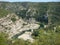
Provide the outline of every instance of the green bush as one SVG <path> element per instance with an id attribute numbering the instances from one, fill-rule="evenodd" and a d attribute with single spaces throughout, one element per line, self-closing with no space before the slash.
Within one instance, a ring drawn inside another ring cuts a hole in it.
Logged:
<path id="1" fill-rule="evenodd" d="M 11 19 L 14 23 L 16 20 L 16 18 L 11 18 Z"/>

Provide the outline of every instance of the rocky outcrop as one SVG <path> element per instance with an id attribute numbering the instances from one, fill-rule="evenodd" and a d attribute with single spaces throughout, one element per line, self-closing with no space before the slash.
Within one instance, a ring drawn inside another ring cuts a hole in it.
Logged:
<path id="1" fill-rule="evenodd" d="M 21 36 L 19 35 L 18 38 L 22 38 L 23 37 L 24 40 L 25 40 L 25 37 L 24 36 L 26 36 L 27 38 L 26 38 L 26 41 L 27 39 L 32 40 L 32 37 L 31 37 L 32 32 L 34 29 L 38 29 L 39 28 L 39 25 L 38 24 L 36 24 L 35 20 L 33 19 L 33 21 L 31 20 L 29 22 L 27 20 L 26 21 L 24 19 L 18 17 L 17 15 L 14 14 L 9 14 L 9 15 L 7 15 L 7 17 L 4 17 L 0 19 L 0 33 L 2 31 L 2 32 L 5 32 L 8 33 L 9 37 L 10 40 L 14 35 L 18 34 L 24 31 L 25 31 L 23 34 L 21 34 Z M 10 19 L 13 17 L 17 20 L 14 22 Z M 29 31 L 28 30 L 31 30 L 30 34 L 28 33 Z M 33 22 L 32 24 L 31 22 Z M 26 34 L 25 32 L 27 32 Z M 30 22 L 30 23 L 29 23 Z M 28 31 L 28 32 L 27 31 Z"/>

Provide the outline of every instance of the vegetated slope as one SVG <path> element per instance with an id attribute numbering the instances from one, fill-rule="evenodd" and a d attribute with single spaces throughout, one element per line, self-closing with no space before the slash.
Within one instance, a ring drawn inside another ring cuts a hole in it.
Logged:
<path id="1" fill-rule="evenodd" d="M 1 18 L 8 15 L 8 14 L 12 12 L 9 11 L 4 9 L 0 9 L 0 18 Z"/>
<path id="2" fill-rule="evenodd" d="M 60 17 L 59 19 L 60 16 L 60 12 L 59 14 L 60 10 L 60 3 L 58 2 L 45 3 L 41 2 L 43 3 L 39 3 L 25 2 L 10 2 L 12 3 L 8 2 L 0 2 L 0 7 L 1 9 L 10 10 L 10 11 L 15 13 L 23 18 L 34 18 L 38 21 L 45 23 L 58 24 L 59 24 L 60 20 Z M 5 12 L 5 11 L 4 10 L 4 12 Z M 49 12 L 47 12 L 47 11 L 48 11 Z M 47 14 L 48 13 L 48 16 Z M 50 22 L 49 23 L 49 21 L 50 21 Z M 58 23 L 58 21 L 59 21 L 59 22 Z"/>

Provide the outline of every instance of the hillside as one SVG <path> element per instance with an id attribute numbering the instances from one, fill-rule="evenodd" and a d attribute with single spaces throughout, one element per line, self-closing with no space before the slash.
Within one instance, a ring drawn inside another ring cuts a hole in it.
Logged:
<path id="1" fill-rule="evenodd" d="M 59 24 L 58 20 L 59 22 L 60 20 L 59 15 L 60 15 L 59 11 L 60 13 L 60 3 L 59 2 L 45 3 L 39 3 L 25 2 L 19 2 L 21 3 L 17 2 L 18 3 L 14 2 L 15 3 L 11 2 L 12 3 L 6 2 L 0 2 L 0 9 L 3 9 L 10 11 L 13 13 L 15 13 L 23 18 L 35 18 L 37 21 L 44 22 L 48 23 L 48 20 L 46 17 L 50 18 L 48 19 L 51 20 L 50 22 L 53 24 Z M 42 18 L 46 18 L 46 20 L 45 20 Z M 0 10 L 0 11 L 1 11 L 2 10 Z M 47 12 L 47 11 L 48 11 L 49 12 Z M 4 12 L 3 11 L 3 13 L 4 13 Z M 48 13 L 48 16 L 47 14 Z"/>
<path id="2" fill-rule="evenodd" d="M 0 2 L 0 43 L 1 41 L 0 45 L 20 45 L 18 44 L 23 45 L 60 45 L 60 2 L 40 2 L 42 3 L 38 2 Z M 2 35 L 4 36 L 1 36 Z"/>

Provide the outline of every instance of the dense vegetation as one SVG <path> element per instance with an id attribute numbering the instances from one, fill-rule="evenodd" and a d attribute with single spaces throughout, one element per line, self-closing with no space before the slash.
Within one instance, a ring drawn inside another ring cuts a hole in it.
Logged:
<path id="1" fill-rule="evenodd" d="M 34 18 L 38 21 L 46 24 L 49 23 L 56 25 L 57 23 L 59 26 L 60 22 L 59 24 L 60 20 L 60 12 L 59 14 L 60 10 L 60 2 L 56 2 L 42 3 L 38 3 L 26 2 L 22 2 L 18 3 L 20 2 L 15 3 L 17 2 L 12 3 L 6 2 L 0 2 L 0 17 L 4 17 L 3 16 L 8 14 L 8 12 L 16 13 L 17 15 L 23 18 L 28 18 L 26 19 L 33 18 Z M 28 13 L 29 8 L 30 10 Z M 58 23 L 58 21 L 59 21 L 59 22 Z"/>

